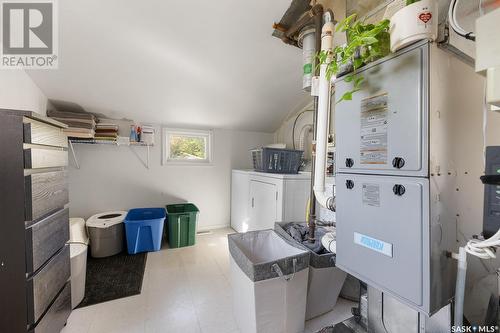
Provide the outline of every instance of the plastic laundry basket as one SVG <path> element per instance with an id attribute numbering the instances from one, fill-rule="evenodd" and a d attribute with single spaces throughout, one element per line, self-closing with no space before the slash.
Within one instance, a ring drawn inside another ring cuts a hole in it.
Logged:
<path id="1" fill-rule="evenodd" d="M 299 150 L 282 149 L 265 147 L 263 148 L 255 149 L 251 150 L 253 163 L 255 171 L 270 173 L 287 174 L 297 174 L 299 170 L 302 161 L 303 151 Z"/>
<path id="2" fill-rule="evenodd" d="M 233 293 L 233 307 L 235 318 L 241 332 L 245 333 L 268 332 L 296 333 L 304 331 L 309 263 L 310 252 L 289 244 L 271 229 L 240 234 L 233 234 L 228 236 L 229 249 L 231 254 L 231 281 Z"/>
<path id="3" fill-rule="evenodd" d="M 164 208 L 140 208 L 130 210 L 127 215 L 124 222 L 127 242 L 127 249 L 129 254 L 135 254 L 141 252 L 159 251 L 161 247 L 161 243 L 165 218 L 166 216 Z"/>
<path id="4" fill-rule="evenodd" d="M 176 248 L 194 245 L 196 240 L 196 228 L 197 218 L 199 211 L 195 205 L 191 203 L 186 203 L 184 204 L 175 204 L 166 206 L 167 214 L 168 236 L 168 240 L 170 248 Z"/>

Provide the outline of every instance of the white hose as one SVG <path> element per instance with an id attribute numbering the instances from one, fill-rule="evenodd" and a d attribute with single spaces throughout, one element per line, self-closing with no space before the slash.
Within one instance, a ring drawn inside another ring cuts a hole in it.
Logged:
<path id="1" fill-rule="evenodd" d="M 472 239 L 468 241 L 465 247 L 465 251 L 470 254 L 482 259 L 492 259 L 496 258 L 495 249 L 500 246 L 500 228 L 493 236 L 485 240 Z"/>
<path id="2" fill-rule="evenodd" d="M 493 236 L 485 240 L 473 239 L 469 240 L 465 246 L 466 247 L 460 247 L 458 255 L 454 254 L 453 257 L 458 260 L 457 271 L 455 296 L 455 300 L 454 323 L 455 327 L 462 327 L 463 317 L 464 298 L 466 278 L 467 262 L 467 253 L 482 259 L 492 259 L 496 258 L 495 252 L 496 248 L 500 247 L 500 228 Z"/>

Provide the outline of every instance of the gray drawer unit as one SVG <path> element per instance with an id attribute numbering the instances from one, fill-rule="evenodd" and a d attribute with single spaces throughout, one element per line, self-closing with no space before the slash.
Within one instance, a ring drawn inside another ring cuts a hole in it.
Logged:
<path id="1" fill-rule="evenodd" d="M 48 260 L 64 246 L 69 239 L 69 209 L 65 208 L 49 216 L 26 229 L 26 271 L 29 275 L 37 270 Z"/>
<path id="2" fill-rule="evenodd" d="M 428 176 L 428 149 L 429 87 L 428 83 L 429 61 L 429 49 L 426 45 L 403 52 L 392 58 L 367 66 L 361 73 L 364 78 L 363 89 L 353 95 L 353 100 L 339 103 L 335 106 L 336 142 L 339 143 L 336 148 L 336 165 L 338 173 L 385 174 L 411 176 Z M 336 96 L 341 96 L 347 91 L 352 89 L 353 83 L 342 78 L 336 81 Z"/>
<path id="3" fill-rule="evenodd" d="M 429 243 L 429 180 L 424 178 L 353 175 L 337 175 L 337 255 L 336 259 L 337 266 L 367 283 L 384 291 L 388 290 L 418 307 L 422 307 L 429 301 L 425 299 L 429 289 L 429 263 L 423 260 L 428 257 Z M 401 191 L 397 192 L 397 186 L 401 186 Z"/>
<path id="4" fill-rule="evenodd" d="M 51 171 L 53 172 L 38 173 L 32 174 L 25 177 L 25 188 L 26 198 L 25 209 L 26 221 L 31 221 L 36 220 L 64 207 L 69 201 L 69 197 L 67 181 L 67 171 Z"/>
<path id="5" fill-rule="evenodd" d="M 64 208 L 68 202 L 67 175 L 67 141 L 62 130 L 67 126 L 61 123 L 28 111 L 0 109 L 0 150 L 2 154 L 0 161 L 0 183 L 9 190 L 8 195 L 0 196 L 1 221 L 0 226 L 0 299 L 8 301 L 1 309 L 0 322 L 0 332 L 60 332 L 69 316 L 71 293 L 68 281 L 70 277 L 70 257 L 69 248 L 65 244 L 69 239 L 69 223 L 68 210 Z"/>
<path id="6" fill-rule="evenodd" d="M 70 250 L 68 245 L 64 245 L 66 246 L 61 250 L 51 259 L 31 278 L 27 280 L 28 302 L 28 324 L 30 325 L 36 323 L 54 300 L 67 281 L 69 280 L 71 274 L 70 269 Z"/>
<path id="7" fill-rule="evenodd" d="M 66 322 L 71 312 L 71 287 L 70 282 L 67 282 L 63 290 L 59 294 L 44 316 L 34 328 L 30 330 L 30 333 L 50 333 L 59 332 Z"/>
<path id="8" fill-rule="evenodd" d="M 24 150 L 24 159 L 25 165 L 23 166 L 27 169 L 38 169 L 42 168 L 65 167 L 68 165 L 68 157 L 67 150 L 60 148 L 49 148 L 40 146 L 35 148 L 31 147 Z"/>
<path id="9" fill-rule="evenodd" d="M 25 116 L 23 120 L 24 126 L 24 142 L 30 144 L 34 144 L 67 148 L 68 146 L 68 141 L 66 136 L 64 133 L 62 128 L 58 127 L 39 121 L 26 117 Z"/>

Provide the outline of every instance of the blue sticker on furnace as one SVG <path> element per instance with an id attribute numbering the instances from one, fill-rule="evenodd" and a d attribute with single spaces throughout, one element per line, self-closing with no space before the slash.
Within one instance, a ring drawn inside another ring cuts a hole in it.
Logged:
<path id="1" fill-rule="evenodd" d="M 355 232 L 354 235 L 354 243 L 369 249 L 390 257 L 394 256 L 392 251 L 393 245 L 389 243 Z"/>
<path id="2" fill-rule="evenodd" d="M 367 236 L 362 236 L 361 239 L 361 243 L 369 247 L 381 251 L 379 250 L 383 250 L 384 244 L 381 242 L 372 238 L 366 237 Z"/>

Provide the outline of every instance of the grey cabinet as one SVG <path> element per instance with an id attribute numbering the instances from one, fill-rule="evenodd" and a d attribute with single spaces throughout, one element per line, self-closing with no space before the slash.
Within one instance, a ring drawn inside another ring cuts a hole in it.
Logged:
<path id="1" fill-rule="evenodd" d="M 424 244 L 428 244 L 429 231 L 429 180 L 424 178 L 375 176 L 337 174 L 337 185 L 337 220 L 342 222 L 337 224 L 337 233 L 351 236 L 337 238 L 337 248 L 342 249 L 342 254 L 347 253 L 348 257 L 341 255 L 342 262 L 349 261 L 349 268 L 359 276 L 368 284 L 383 290 L 389 289 L 418 307 L 423 307 L 423 283 L 424 269 L 423 260 Z M 404 186 L 404 195 L 395 194 L 395 186 Z M 345 186 L 349 180 L 351 186 Z"/>
<path id="2" fill-rule="evenodd" d="M 58 122 L 42 117 L 33 112 L 0 109 L 0 182 L 3 190 L 0 200 L 0 307 L 2 314 L 0 318 L 0 332 L 29 332 L 50 333 L 59 332 L 64 325 L 71 311 L 70 274 L 70 260 L 69 249 L 66 243 L 69 239 L 69 228 L 67 174 L 67 140 L 62 130 L 66 126 Z"/>

